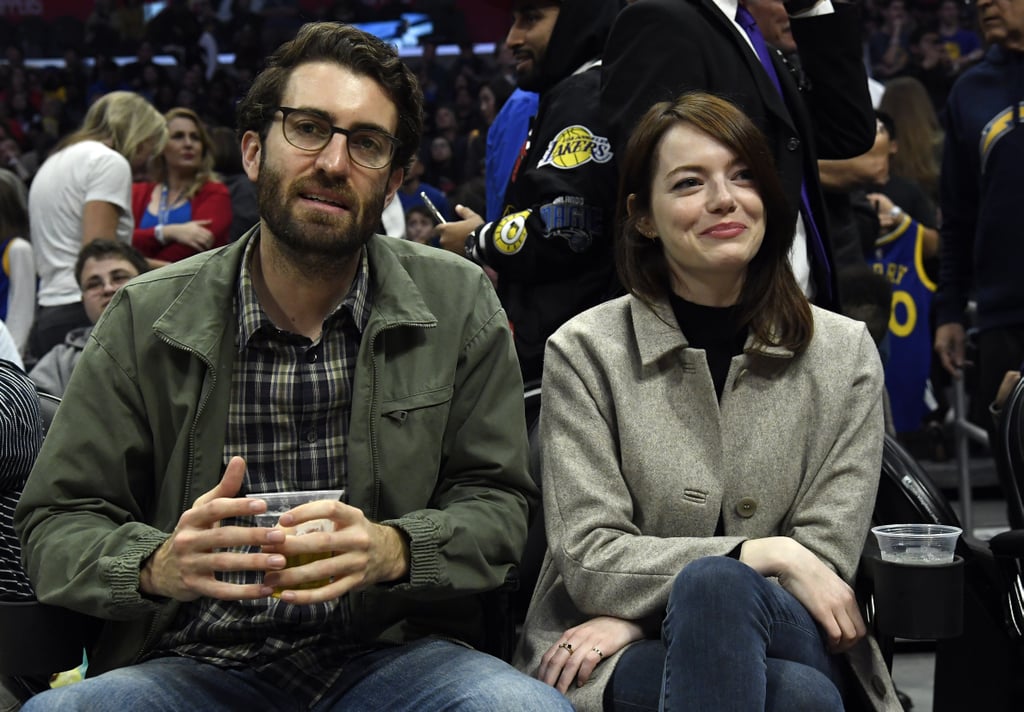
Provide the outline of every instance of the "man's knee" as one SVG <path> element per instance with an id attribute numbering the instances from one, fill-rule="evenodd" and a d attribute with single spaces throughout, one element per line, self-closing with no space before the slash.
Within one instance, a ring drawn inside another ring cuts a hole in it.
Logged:
<path id="1" fill-rule="evenodd" d="M 508 672 L 484 679 L 464 680 L 459 686 L 458 700 L 451 707 L 462 712 L 516 712 L 520 710 L 557 711 L 571 712 L 573 708 L 567 699 L 553 687 L 517 671 L 510 667 Z"/>

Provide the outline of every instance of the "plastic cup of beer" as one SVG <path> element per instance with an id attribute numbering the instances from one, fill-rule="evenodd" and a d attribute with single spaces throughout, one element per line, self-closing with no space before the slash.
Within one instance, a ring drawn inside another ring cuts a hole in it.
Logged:
<path id="1" fill-rule="evenodd" d="M 927 524 L 891 524 L 873 527 L 872 531 L 877 538 L 881 556 L 883 561 L 909 565 L 939 565 L 952 563 L 954 557 L 955 547 L 957 539 L 962 532 L 961 528 L 949 525 Z"/>
<path id="2" fill-rule="evenodd" d="M 298 536 L 312 533 L 333 531 L 334 523 L 329 519 L 316 519 L 300 523 L 292 527 L 280 527 L 279 520 L 282 515 L 300 505 L 315 501 L 329 500 L 334 501 L 340 500 L 344 494 L 344 489 L 259 493 L 245 495 L 253 499 L 261 499 L 267 502 L 267 512 L 255 515 L 256 526 L 271 528 L 283 528 L 288 536 Z M 286 557 L 286 568 L 299 566 L 330 557 L 332 552 L 319 552 L 292 555 Z M 318 588 L 328 584 L 328 579 L 297 584 L 288 588 L 292 590 L 305 590 Z M 284 588 L 274 588 L 273 597 L 279 599 Z"/>

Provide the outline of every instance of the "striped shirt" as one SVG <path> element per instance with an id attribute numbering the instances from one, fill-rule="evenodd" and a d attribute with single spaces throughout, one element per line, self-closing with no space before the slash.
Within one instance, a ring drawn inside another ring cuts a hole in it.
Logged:
<path id="1" fill-rule="evenodd" d="M 42 439 L 42 423 L 38 396 L 32 383 L 20 369 L 9 361 L 0 360 L 0 600 L 21 600 L 34 599 L 34 592 L 28 579 L 22 568 L 20 543 L 12 527 L 14 510 L 39 450 Z"/>
<path id="2" fill-rule="evenodd" d="M 225 438 L 224 467 L 232 456 L 243 456 L 248 467 L 241 494 L 291 490 L 338 489 L 346 487 L 346 448 L 356 357 L 371 309 L 368 257 L 364 249 L 352 287 L 342 302 L 324 321 L 321 336 L 316 340 L 277 329 L 261 308 L 253 285 L 251 267 L 256 238 L 246 249 L 237 286 L 238 346 L 233 367 L 232 388 Z M 299 607 L 276 599 L 226 601 L 204 598 L 182 606 L 175 622 L 159 644 L 157 655 L 178 654 L 225 667 L 257 668 L 265 679 L 312 705 L 341 674 L 341 663 L 360 650 L 348 637 L 349 610 L 347 597 L 327 602 Z M 259 572 L 219 573 L 220 579 L 237 583 L 256 583 Z"/>

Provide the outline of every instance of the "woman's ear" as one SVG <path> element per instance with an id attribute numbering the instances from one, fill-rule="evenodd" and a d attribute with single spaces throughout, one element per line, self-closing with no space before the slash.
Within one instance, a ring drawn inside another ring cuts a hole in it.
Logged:
<path id="1" fill-rule="evenodd" d="M 627 196 L 626 207 L 626 211 L 628 216 L 632 217 L 636 208 L 637 195 L 635 193 L 631 193 Z"/>

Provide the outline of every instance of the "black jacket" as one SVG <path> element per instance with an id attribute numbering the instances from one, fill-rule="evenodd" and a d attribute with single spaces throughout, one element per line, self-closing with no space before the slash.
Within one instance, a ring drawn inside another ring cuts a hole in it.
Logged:
<path id="1" fill-rule="evenodd" d="M 527 146 L 507 186 L 502 213 L 503 217 L 476 230 L 477 257 L 498 272 L 498 294 L 512 324 L 516 347 L 525 380 L 539 377 L 546 338 L 570 318 L 620 292 L 615 276 L 612 248 L 616 174 L 608 129 L 599 108 L 599 58 L 608 32 L 622 4 L 619 0 L 564 0 L 537 78 L 528 88 L 540 92 L 538 111 L 532 122 Z"/>

